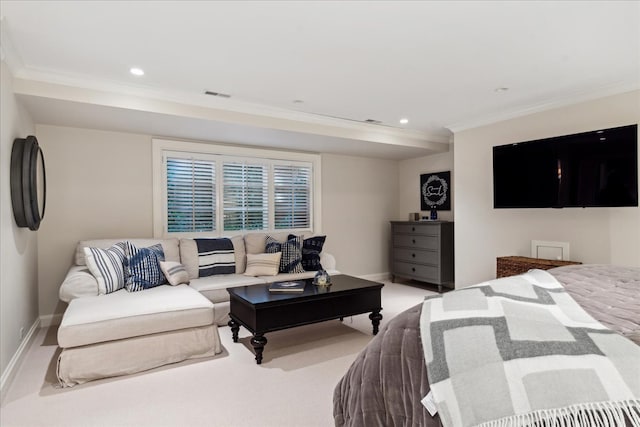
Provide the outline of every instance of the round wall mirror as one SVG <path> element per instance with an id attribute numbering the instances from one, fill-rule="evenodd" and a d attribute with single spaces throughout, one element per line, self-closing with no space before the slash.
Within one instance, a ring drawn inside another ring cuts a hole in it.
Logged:
<path id="1" fill-rule="evenodd" d="M 16 138 L 12 147 L 10 177 L 11 196 L 15 221 L 19 227 L 27 227 L 32 230 L 38 229 L 45 213 L 46 191 L 46 178 L 44 158 L 42 151 L 35 136 L 29 136 L 25 138 Z"/>

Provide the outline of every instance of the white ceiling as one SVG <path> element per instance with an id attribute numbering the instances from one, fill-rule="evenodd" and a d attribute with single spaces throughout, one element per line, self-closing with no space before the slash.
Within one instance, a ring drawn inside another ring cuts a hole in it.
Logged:
<path id="1" fill-rule="evenodd" d="M 446 151 L 451 132 L 561 105 L 640 88 L 640 1 L 497 1 L 331 1 L 183 2 L 161 1 L 119 2 L 1 1 L 2 52 L 16 79 L 16 93 L 38 123 L 106 129 L 173 137 L 400 159 Z M 145 69 L 146 75 L 137 78 L 128 72 L 133 65 Z M 232 95 L 228 100 L 202 94 L 206 90 Z M 368 119 L 381 121 L 379 125 L 361 123 Z M 398 122 L 403 116 L 410 120 L 405 126 Z"/>

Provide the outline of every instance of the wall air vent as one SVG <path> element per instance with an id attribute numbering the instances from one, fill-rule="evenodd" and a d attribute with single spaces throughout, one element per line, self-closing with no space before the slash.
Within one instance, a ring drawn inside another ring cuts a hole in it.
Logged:
<path id="1" fill-rule="evenodd" d="M 232 95 L 217 92 L 209 91 L 208 91 L 203 92 L 207 95 L 209 95 L 224 98 L 230 98 L 231 96 Z"/>
<path id="2" fill-rule="evenodd" d="M 372 124 L 382 124 L 382 122 L 378 120 L 371 119 L 368 119 L 364 120 L 364 122 Z"/>

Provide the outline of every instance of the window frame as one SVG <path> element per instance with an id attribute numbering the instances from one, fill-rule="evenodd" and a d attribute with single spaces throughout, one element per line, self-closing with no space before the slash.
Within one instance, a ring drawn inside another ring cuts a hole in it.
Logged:
<path id="1" fill-rule="evenodd" d="M 188 237 L 230 237 L 251 232 L 270 232 L 275 233 L 288 232 L 317 234 L 322 232 L 321 221 L 321 158 L 319 154 L 246 147 L 225 144 L 190 142 L 157 138 L 152 138 L 153 210 L 153 234 L 155 238 Z M 184 158 L 205 158 L 216 159 L 216 176 L 222 176 L 222 161 L 241 161 L 258 163 L 263 162 L 269 164 L 268 177 L 269 206 L 268 221 L 268 228 L 263 230 L 245 230 L 223 231 L 223 212 L 221 208 L 222 198 L 222 179 L 216 179 L 216 229 L 212 231 L 200 232 L 167 232 L 167 202 L 166 189 L 167 183 L 165 159 L 166 155 Z M 311 166 L 311 192 L 310 227 L 306 229 L 275 229 L 273 164 L 295 165 L 304 165 Z"/>

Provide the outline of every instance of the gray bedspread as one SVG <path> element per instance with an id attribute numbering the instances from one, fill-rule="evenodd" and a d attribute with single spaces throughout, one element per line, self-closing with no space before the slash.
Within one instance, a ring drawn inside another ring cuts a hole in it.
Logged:
<path id="1" fill-rule="evenodd" d="M 333 401 L 335 425 L 348 427 L 401 426 L 414 426 L 435 427 L 440 425 L 437 415 L 432 418 L 420 401 L 429 391 L 429 387 L 419 328 L 419 320 L 422 307 L 422 302 L 390 320 L 359 355 L 335 388 Z M 640 345 L 640 269 L 597 265 L 572 265 L 549 270 L 565 287 L 574 299 L 595 319 Z"/>

